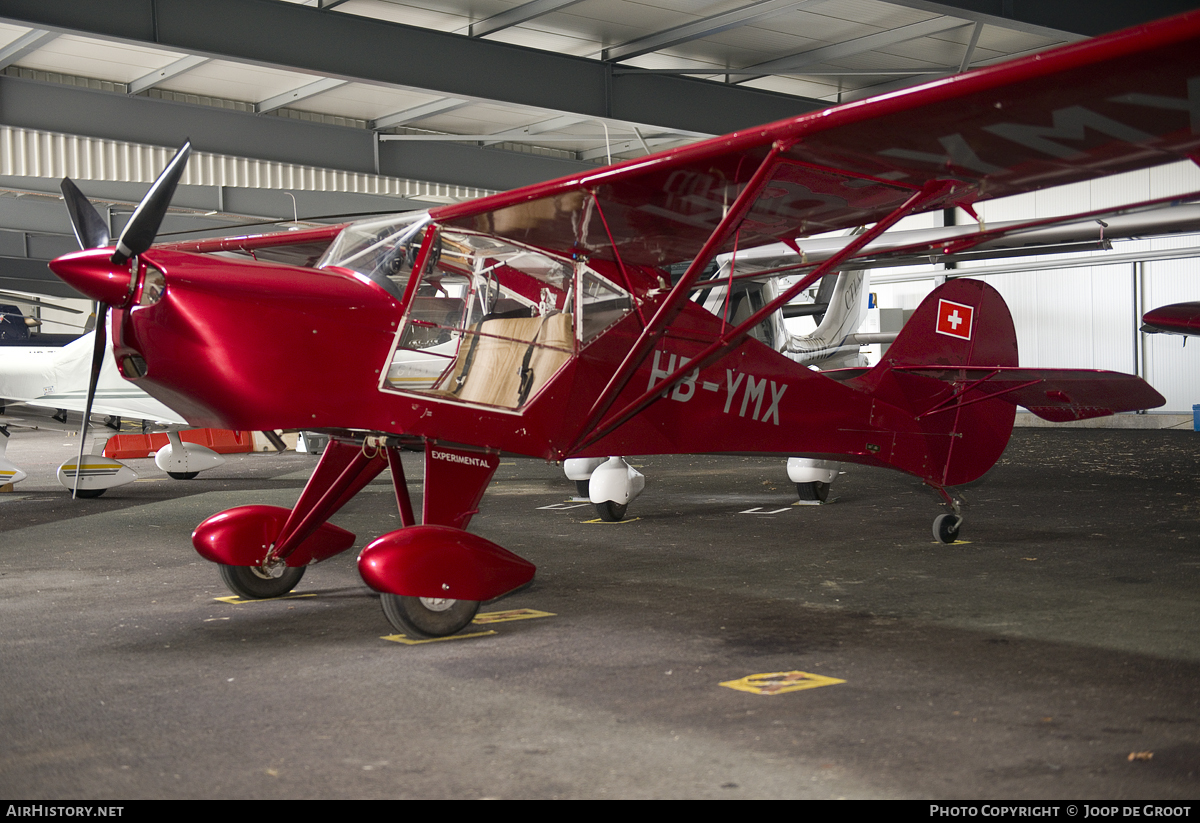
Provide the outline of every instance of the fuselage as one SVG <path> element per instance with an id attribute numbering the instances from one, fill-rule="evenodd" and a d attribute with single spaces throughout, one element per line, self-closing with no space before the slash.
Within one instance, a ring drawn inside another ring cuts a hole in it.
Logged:
<path id="1" fill-rule="evenodd" d="M 666 298 L 665 273 L 651 268 L 563 258 L 479 233 L 437 230 L 407 219 L 335 246 L 317 268 L 295 267 L 153 248 L 138 258 L 131 288 L 113 273 L 103 250 L 84 251 L 55 262 L 61 274 L 98 271 L 99 291 L 121 302 L 113 311 L 113 350 L 122 374 L 195 425 L 247 430 L 318 429 L 413 436 L 556 460 L 571 456 L 650 453 L 760 453 L 850 460 L 928 474 L 931 452 L 945 451 L 944 435 L 928 440 L 925 423 L 855 379 L 831 379 L 791 360 L 749 336 L 725 355 L 690 374 L 628 420 L 597 438 L 597 424 L 631 405 L 693 359 L 729 325 L 690 300 L 599 417 L 595 405 L 650 318 Z M 86 292 L 86 277 L 71 281 Z"/>

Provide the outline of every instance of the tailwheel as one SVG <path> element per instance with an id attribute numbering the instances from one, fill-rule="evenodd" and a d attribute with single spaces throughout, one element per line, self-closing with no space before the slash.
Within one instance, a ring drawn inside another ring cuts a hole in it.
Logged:
<path id="1" fill-rule="evenodd" d="M 934 538 L 940 543 L 946 544 L 953 543 L 958 537 L 963 518 L 959 515 L 946 513 L 935 518 L 932 530 Z"/>
<path id="2" fill-rule="evenodd" d="M 595 507 L 600 519 L 606 522 L 619 522 L 623 520 L 625 516 L 627 508 L 627 504 L 620 504 L 610 501 L 606 501 L 601 503 L 594 503 Z"/>
<path id="3" fill-rule="evenodd" d="M 381 600 L 383 611 L 390 623 L 399 631 L 411 637 L 422 638 L 437 638 L 452 635 L 467 626 L 474 618 L 480 605 L 478 601 L 406 596 L 382 593 Z"/>
<path id="4" fill-rule="evenodd" d="M 831 483 L 816 481 L 795 483 L 799 501 L 814 501 L 823 502 L 827 501 Z"/>
<path id="5" fill-rule="evenodd" d="M 286 595 L 298 584 L 304 574 L 306 566 L 288 567 L 282 563 L 268 568 L 218 564 L 219 572 L 222 580 L 229 590 L 238 596 L 250 599 L 268 599 Z"/>

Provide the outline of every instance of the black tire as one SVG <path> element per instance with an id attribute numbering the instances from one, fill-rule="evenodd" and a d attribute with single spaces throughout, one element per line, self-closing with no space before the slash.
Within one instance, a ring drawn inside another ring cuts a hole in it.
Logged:
<path id="1" fill-rule="evenodd" d="M 589 498 L 590 494 L 590 480 L 587 479 L 575 481 L 577 491 L 577 495 L 582 498 Z"/>
<path id="2" fill-rule="evenodd" d="M 600 519 L 606 522 L 619 522 L 623 520 L 625 516 L 627 508 L 627 504 L 620 504 L 610 501 L 606 501 L 601 503 L 596 503 L 595 507 Z"/>
<path id="3" fill-rule="evenodd" d="M 953 543 L 957 539 L 963 521 L 962 517 L 952 514 L 943 514 L 934 519 L 932 532 L 934 537 L 939 543 L 946 544 Z"/>
<path id="4" fill-rule="evenodd" d="M 827 500 L 830 488 L 830 484 L 825 482 L 817 481 L 802 483 L 796 483 L 796 487 L 799 501 L 817 501 L 824 502 Z"/>
<path id="5" fill-rule="evenodd" d="M 167 473 L 170 478 L 177 480 L 191 480 L 198 476 L 199 472 L 172 472 L 168 471 Z"/>
<path id="6" fill-rule="evenodd" d="M 417 638 L 437 638 L 452 635 L 471 623 L 479 609 L 480 601 L 459 600 L 405 596 L 383 593 L 381 597 L 381 604 L 385 615 L 393 627 L 407 636 Z"/>
<path id="7" fill-rule="evenodd" d="M 94 499 L 99 497 L 104 494 L 107 489 L 79 489 L 74 492 L 77 499 Z"/>
<path id="8" fill-rule="evenodd" d="M 277 566 L 268 573 L 257 567 L 235 566 L 218 564 L 220 577 L 228 589 L 236 595 L 249 599 L 268 599 L 283 596 L 292 591 L 302 578 L 306 569 L 304 566 L 296 567 Z"/>

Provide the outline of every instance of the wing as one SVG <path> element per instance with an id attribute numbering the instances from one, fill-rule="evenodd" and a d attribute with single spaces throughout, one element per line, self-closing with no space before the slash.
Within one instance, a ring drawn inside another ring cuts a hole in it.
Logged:
<path id="1" fill-rule="evenodd" d="M 455 227 L 482 231 L 565 255 L 584 254 L 635 264 L 663 265 L 694 259 L 741 196 L 748 204 L 739 228 L 719 238 L 718 252 L 879 221 L 933 181 L 948 183 L 921 211 L 956 205 L 970 209 L 973 202 L 1175 161 L 1192 155 L 1200 142 L 1192 127 L 1200 128 L 1200 11 L 875 98 L 805 115 L 580 175 L 431 211 L 435 220 Z"/>
<path id="2" fill-rule="evenodd" d="M 310 266 L 321 257 L 346 224 L 338 224 L 305 229 L 256 235 L 236 236 L 157 244 L 157 248 L 199 253 L 240 252 L 252 255 L 256 258 L 298 266 Z"/>
<path id="3" fill-rule="evenodd" d="M 61 348 L 41 349 L 14 347 L 0 348 L 0 397 L 34 407 L 81 412 L 85 409 L 94 331 Z M 134 384 L 123 379 L 118 372 L 109 342 L 98 382 L 93 413 L 156 421 L 171 424 L 187 424 L 180 415 L 148 395 Z"/>

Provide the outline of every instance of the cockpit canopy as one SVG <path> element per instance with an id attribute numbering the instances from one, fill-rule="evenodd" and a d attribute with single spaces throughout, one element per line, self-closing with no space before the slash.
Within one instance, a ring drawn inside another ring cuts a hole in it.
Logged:
<path id="1" fill-rule="evenodd" d="M 482 233 L 442 229 L 425 213 L 352 224 L 335 240 L 318 266 L 345 268 L 367 277 L 407 301 L 393 351 L 379 384 L 382 391 L 417 391 L 463 402 L 516 409 L 521 407 L 582 347 L 634 309 L 630 292 L 582 260 L 571 260 Z"/>

